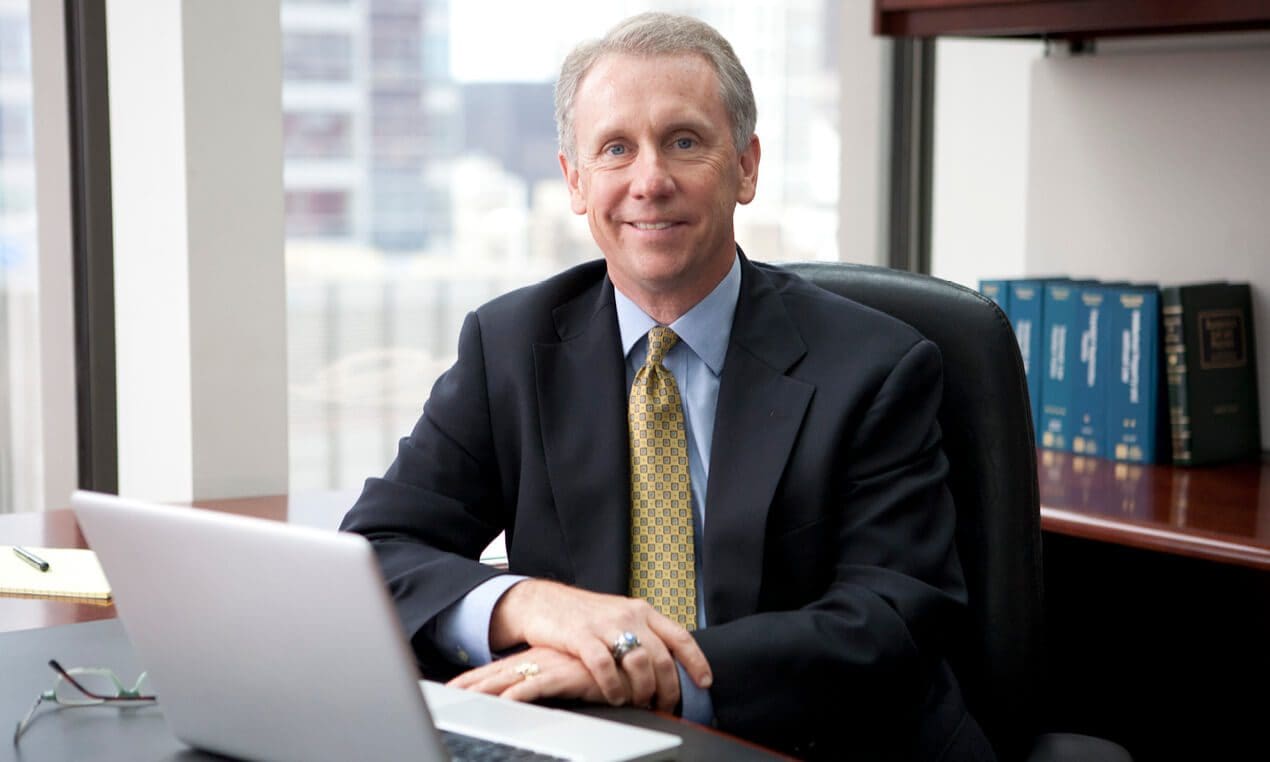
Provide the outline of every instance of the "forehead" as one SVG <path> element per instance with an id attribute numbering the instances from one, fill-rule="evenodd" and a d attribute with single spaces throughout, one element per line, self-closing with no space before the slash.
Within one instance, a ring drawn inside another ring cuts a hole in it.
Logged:
<path id="1" fill-rule="evenodd" d="M 718 76 L 706 58 L 696 53 L 643 56 L 627 54 L 605 54 L 594 63 L 579 86 L 575 99 L 575 123 L 580 132 L 616 121 L 626 122 L 633 118 L 647 118 L 661 121 L 696 117 L 712 122 L 727 119 L 720 92 Z"/>

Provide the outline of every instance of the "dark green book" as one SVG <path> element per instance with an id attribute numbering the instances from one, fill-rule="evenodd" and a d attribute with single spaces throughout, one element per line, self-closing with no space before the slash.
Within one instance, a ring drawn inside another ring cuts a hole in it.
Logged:
<path id="1" fill-rule="evenodd" d="M 1260 456 L 1261 446 L 1254 329 L 1249 285 L 1219 282 L 1166 287 L 1162 292 L 1165 357 L 1173 458 L 1175 465 L 1200 465 L 1254 459 Z"/>

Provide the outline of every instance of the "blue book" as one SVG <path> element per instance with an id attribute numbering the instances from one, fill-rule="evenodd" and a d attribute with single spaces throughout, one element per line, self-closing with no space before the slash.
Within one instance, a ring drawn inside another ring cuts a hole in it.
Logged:
<path id="1" fill-rule="evenodd" d="M 1033 426 L 1037 433 L 1037 445 L 1041 440 L 1040 428 L 1041 378 L 1043 344 L 1042 340 L 1044 300 L 1044 281 L 1037 279 L 1009 281 L 1009 307 L 1008 316 L 1018 342 L 1026 374 Z"/>
<path id="2" fill-rule="evenodd" d="M 1076 320 L 1080 291 L 1084 284 L 1064 281 L 1049 281 L 1043 286 L 1043 361 L 1041 371 L 1041 415 L 1038 427 L 1041 447 L 1064 451 L 1072 451 L 1074 420 L 1072 412 L 1073 389 L 1079 356 L 1078 327 Z"/>
<path id="3" fill-rule="evenodd" d="M 986 296 L 994 301 L 1008 317 L 1009 315 L 1009 280 L 996 279 L 994 280 L 981 280 L 979 283 L 979 291 Z"/>
<path id="4" fill-rule="evenodd" d="M 1075 454 L 1102 457 L 1108 456 L 1106 403 L 1107 377 L 1112 368 L 1113 355 L 1108 349 L 1108 308 L 1106 303 L 1108 287 L 1090 284 L 1080 287 L 1075 310 L 1075 361 L 1072 374 L 1071 407 L 1071 451 Z"/>
<path id="5" fill-rule="evenodd" d="M 1109 287 L 1105 304 L 1108 309 L 1108 340 L 1114 373 L 1109 374 L 1107 394 L 1108 448 L 1111 456 L 1117 460 L 1141 463 L 1155 463 L 1159 454 L 1158 439 L 1160 391 L 1158 387 L 1162 354 L 1160 340 L 1160 300 L 1158 288 L 1152 285 Z"/>

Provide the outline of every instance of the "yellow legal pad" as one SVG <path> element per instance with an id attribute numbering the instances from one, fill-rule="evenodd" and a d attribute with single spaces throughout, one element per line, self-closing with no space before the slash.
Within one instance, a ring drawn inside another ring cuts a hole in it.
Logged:
<path id="1" fill-rule="evenodd" d="M 111 589 L 95 553 L 91 550 L 21 546 L 49 564 L 49 571 L 42 572 L 27 563 L 15 553 L 11 545 L 0 545 L 0 595 L 14 595 L 47 598 L 69 598 L 110 601 Z"/>

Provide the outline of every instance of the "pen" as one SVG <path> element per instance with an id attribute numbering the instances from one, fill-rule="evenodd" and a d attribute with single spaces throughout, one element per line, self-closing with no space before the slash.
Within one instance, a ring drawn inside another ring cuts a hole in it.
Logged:
<path id="1" fill-rule="evenodd" d="M 18 546 L 14 546 L 12 551 L 28 564 L 42 572 L 47 572 L 50 567 L 49 563 L 23 548 Z"/>

